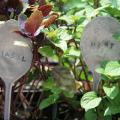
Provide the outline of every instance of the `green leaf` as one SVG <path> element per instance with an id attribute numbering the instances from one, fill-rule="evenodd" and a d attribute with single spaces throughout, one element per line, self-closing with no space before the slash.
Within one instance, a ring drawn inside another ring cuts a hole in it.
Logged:
<path id="1" fill-rule="evenodd" d="M 72 48 L 68 48 L 64 55 L 64 57 L 80 57 L 80 50 L 75 48 L 76 47 L 70 47 Z"/>
<path id="2" fill-rule="evenodd" d="M 45 99 L 40 103 L 39 108 L 41 110 L 46 108 L 55 103 L 56 103 L 59 98 L 59 95 L 52 94 L 54 95 L 51 95 L 47 98 Z"/>
<path id="3" fill-rule="evenodd" d="M 105 74 L 105 70 L 104 69 L 100 67 L 101 68 L 96 68 L 95 71 L 100 74 Z"/>
<path id="4" fill-rule="evenodd" d="M 111 5 L 111 4 L 110 0 L 100 0 L 100 4 L 103 6 L 107 5 Z"/>
<path id="5" fill-rule="evenodd" d="M 29 73 L 28 76 L 27 84 L 28 83 L 29 84 L 32 80 L 37 79 L 39 73 L 39 69 L 35 67 L 32 67 L 32 68 Z"/>
<path id="6" fill-rule="evenodd" d="M 74 93 L 76 92 L 72 91 L 69 91 L 65 90 L 67 91 L 64 90 L 63 93 L 65 97 L 69 98 L 73 98 L 74 97 Z"/>
<path id="7" fill-rule="evenodd" d="M 70 32 L 67 30 L 65 29 L 67 28 L 62 27 L 64 28 L 61 28 L 57 29 L 57 35 L 58 39 L 65 41 L 71 40 L 72 39 L 72 35 L 68 33 Z"/>
<path id="8" fill-rule="evenodd" d="M 105 74 L 106 74 L 112 77 L 116 76 L 120 76 L 120 63 L 117 61 L 111 61 L 107 63 L 105 69 Z"/>
<path id="9" fill-rule="evenodd" d="M 67 49 L 67 45 L 66 41 L 61 41 L 63 40 L 60 41 L 56 43 L 53 44 L 57 47 L 58 47 L 64 51 L 68 50 Z"/>
<path id="10" fill-rule="evenodd" d="M 84 2 L 81 0 L 66 0 L 66 1 L 64 5 L 64 10 L 69 10 L 75 8 L 83 9 L 86 5 L 86 2 Z"/>
<path id="11" fill-rule="evenodd" d="M 81 107 L 85 109 L 85 111 L 89 111 L 87 110 L 97 107 L 100 103 L 102 99 L 100 98 L 102 97 L 97 97 L 96 93 L 92 91 L 93 92 L 88 92 L 84 94 L 81 100 Z"/>
<path id="12" fill-rule="evenodd" d="M 53 94 L 59 95 L 62 91 L 60 88 L 55 86 L 55 87 L 52 88 L 51 91 Z"/>
<path id="13" fill-rule="evenodd" d="M 72 35 L 68 34 L 69 33 L 65 30 L 64 30 L 60 33 L 62 34 L 57 34 L 59 35 L 61 40 L 67 41 L 72 39 Z"/>
<path id="14" fill-rule="evenodd" d="M 95 110 L 93 109 L 91 109 L 86 112 L 85 113 L 85 120 L 96 120 L 97 118 L 97 114 Z"/>
<path id="15" fill-rule="evenodd" d="M 103 86 L 103 89 L 106 94 L 110 99 L 114 99 L 119 93 L 119 86 L 116 84 L 112 85 L 111 87 L 106 85 Z"/>
<path id="16" fill-rule="evenodd" d="M 113 39 L 114 37 L 116 41 L 120 42 L 120 33 L 116 33 L 113 35 Z"/>
<path id="17" fill-rule="evenodd" d="M 117 7 L 117 0 L 110 0 L 112 4 L 112 6 Z"/>
<path id="18" fill-rule="evenodd" d="M 95 71 L 100 74 L 101 74 L 102 80 L 113 80 L 111 81 L 115 80 L 114 81 L 119 79 L 120 75 L 120 61 L 104 61 L 102 62 L 101 63 L 101 67 L 97 68 Z"/>
<path id="19" fill-rule="evenodd" d="M 109 7 L 105 8 L 106 12 L 110 14 L 112 16 L 116 17 L 120 17 L 120 13 L 119 15 L 120 11 L 120 10 L 114 7 Z"/>
<path id="20" fill-rule="evenodd" d="M 102 120 L 112 120 L 112 116 L 104 116 L 104 119 Z"/>
<path id="21" fill-rule="evenodd" d="M 46 30 L 45 32 L 48 38 L 51 39 L 56 39 L 57 35 L 57 30 L 55 30 L 51 28 L 53 30 L 50 31 Z"/>
<path id="22" fill-rule="evenodd" d="M 70 24 L 69 25 L 74 23 L 74 21 L 71 17 L 70 15 L 65 15 L 63 16 L 62 16 L 58 19 L 60 20 L 62 20 L 68 23 L 66 24 Z"/>
<path id="23" fill-rule="evenodd" d="M 42 46 L 44 47 L 40 47 L 38 50 L 38 52 L 44 56 L 45 57 L 53 57 L 55 54 L 54 50 L 49 46 Z"/>
<path id="24" fill-rule="evenodd" d="M 120 92 L 112 101 L 110 98 L 108 106 L 105 111 L 104 115 L 106 116 L 109 115 L 113 115 L 119 113 L 120 113 Z"/>
<path id="25" fill-rule="evenodd" d="M 113 115 L 119 113 L 120 113 L 120 106 L 116 106 L 112 105 L 108 107 L 107 106 L 107 110 L 106 108 L 104 115 L 106 116 L 109 115 Z"/>
<path id="26" fill-rule="evenodd" d="M 55 86 L 55 83 L 52 77 L 50 77 L 45 81 L 44 81 L 42 85 L 43 89 L 50 90 Z"/>

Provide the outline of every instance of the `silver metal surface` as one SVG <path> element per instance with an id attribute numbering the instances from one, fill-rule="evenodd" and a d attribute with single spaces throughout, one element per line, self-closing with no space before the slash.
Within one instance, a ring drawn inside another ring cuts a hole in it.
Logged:
<path id="1" fill-rule="evenodd" d="M 19 34 L 14 32 L 16 30 L 18 30 L 17 25 L 17 21 L 13 20 L 10 20 L 1 25 L 0 30 L 0 76 L 4 82 L 5 84 L 5 95 L 4 120 L 10 120 L 10 111 L 11 95 L 12 83 L 17 80 L 25 74 L 29 69 L 31 65 L 32 59 L 32 52 L 31 43 L 30 39 L 28 39 L 24 37 Z"/>
<path id="2" fill-rule="evenodd" d="M 93 75 L 94 82 L 93 83 L 93 89 L 96 89 L 98 85 L 100 77 L 95 71 L 95 69 L 101 64 L 99 63 L 105 60 L 120 60 L 120 42 L 116 41 L 113 35 L 117 33 L 118 35 L 120 32 L 120 24 L 115 18 L 109 17 L 105 16 L 107 17 L 98 17 L 94 19 L 89 23 L 87 24 L 85 28 L 81 39 L 80 44 L 81 51 L 83 55 L 83 57 L 90 70 L 92 71 Z"/>

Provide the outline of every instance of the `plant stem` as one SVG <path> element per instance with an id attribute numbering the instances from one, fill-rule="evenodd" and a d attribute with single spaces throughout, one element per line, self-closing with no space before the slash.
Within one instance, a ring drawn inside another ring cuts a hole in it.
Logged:
<path id="1" fill-rule="evenodd" d="M 100 0 L 94 0 L 94 7 L 96 10 L 99 6 Z"/>

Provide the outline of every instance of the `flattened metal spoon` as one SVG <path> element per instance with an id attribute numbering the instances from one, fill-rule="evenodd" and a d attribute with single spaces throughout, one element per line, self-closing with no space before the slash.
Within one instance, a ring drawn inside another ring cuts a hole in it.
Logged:
<path id="1" fill-rule="evenodd" d="M 32 59 L 32 54 L 31 43 L 29 39 L 25 38 L 22 36 L 14 32 L 14 31 L 17 27 L 17 22 L 14 20 L 10 20 L 6 22 L 0 27 L 0 76 L 3 81 L 4 81 L 5 85 L 5 96 L 4 113 L 4 120 L 10 120 L 10 113 L 11 95 L 12 86 L 13 82 L 14 82 L 23 76 L 29 69 L 31 65 Z"/>
<path id="2" fill-rule="evenodd" d="M 95 69 L 100 66 L 100 62 L 107 60 L 120 60 L 120 42 L 116 40 L 115 39 L 113 36 L 115 34 L 120 34 L 120 22 L 119 22 L 114 18 L 107 16 L 103 16 L 105 17 L 97 17 L 92 20 L 86 26 L 84 30 L 83 34 L 81 38 L 80 45 L 81 51 L 83 55 L 84 60 L 88 66 L 89 70 L 93 73 L 93 90 L 97 90 L 98 89 L 98 85 L 100 80 L 100 76 L 99 74 L 95 72 Z"/>

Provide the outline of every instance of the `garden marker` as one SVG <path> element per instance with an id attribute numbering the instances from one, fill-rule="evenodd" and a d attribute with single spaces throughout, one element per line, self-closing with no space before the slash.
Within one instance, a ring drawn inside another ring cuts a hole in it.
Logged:
<path id="1" fill-rule="evenodd" d="M 116 40 L 113 36 L 116 34 L 119 34 L 120 36 L 120 23 L 115 19 L 111 17 L 107 17 L 107 16 L 105 17 L 98 17 L 94 19 L 89 23 L 87 24 L 85 28 L 80 42 L 80 46 L 82 54 L 83 54 L 83 58 L 88 66 L 89 70 L 93 73 L 93 89 L 96 90 L 98 86 L 100 78 L 99 74 L 96 73 L 95 70 L 99 65 L 100 67 L 100 62 L 104 61 L 105 60 L 120 60 L 120 42 Z"/>
<path id="2" fill-rule="evenodd" d="M 4 120 L 10 120 L 10 111 L 11 97 L 12 83 L 14 82 L 23 76 L 29 69 L 31 65 L 32 59 L 32 50 L 31 41 L 28 39 L 15 32 L 14 31 L 19 28 L 17 28 L 17 21 L 13 20 L 10 20 L 1 25 L 0 30 L 0 76 L 3 81 L 4 81 L 5 85 L 5 96 L 4 113 Z"/>

